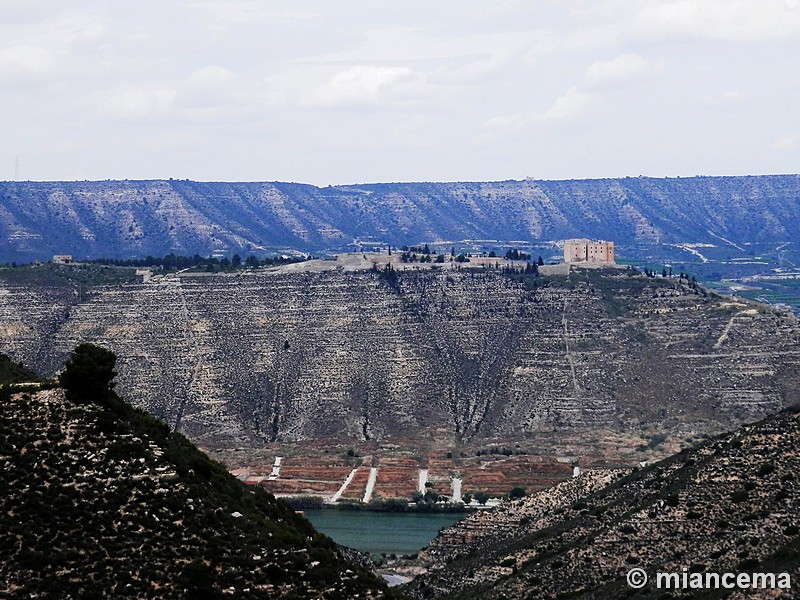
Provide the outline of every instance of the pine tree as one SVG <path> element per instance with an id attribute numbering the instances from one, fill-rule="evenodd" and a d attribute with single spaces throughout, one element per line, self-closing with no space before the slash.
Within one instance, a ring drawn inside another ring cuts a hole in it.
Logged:
<path id="1" fill-rule="evenodd" d="M 81 343 L 65 363 L 65 368 L 59 378 L 59 383 L 66 391 L 66 396 L 70 401 L 78 403 L 86 403 L 93 402 L 105 405 L 112 395 L 115 384 L 113 380 L 116 375 L 114 370 L 117 357 L 113 352 L 102 347 L 88 343 Z"/>

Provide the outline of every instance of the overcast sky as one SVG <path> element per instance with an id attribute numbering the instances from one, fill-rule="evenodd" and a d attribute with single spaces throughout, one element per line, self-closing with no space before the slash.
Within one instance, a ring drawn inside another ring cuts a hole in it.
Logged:
<path id="1" fill-rule="evenodd" d="M 534 0 L 278 1 L 258 0 L 202 1 L 0 0 L 0 179 L 15 179 L 17 156 L 20 180 L 186 178 L 198 180 L 295 181 L 321 185 L 370 182 L 482 180 L 793 173 L 800 171 L 800 0 Z"/>

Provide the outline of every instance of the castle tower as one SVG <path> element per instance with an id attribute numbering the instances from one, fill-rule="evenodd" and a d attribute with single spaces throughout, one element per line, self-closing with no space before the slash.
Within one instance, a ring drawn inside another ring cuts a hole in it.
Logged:
<path id="1" fill-rule="evenodd" d="M 564 263 L 580 263 L 584 262 L 613 264 L 615 259 L 614 250 L 614 242 L 610 241 L 598 241 L 586 239 L 572 239 L 564 241 L 563 246 Z"/>

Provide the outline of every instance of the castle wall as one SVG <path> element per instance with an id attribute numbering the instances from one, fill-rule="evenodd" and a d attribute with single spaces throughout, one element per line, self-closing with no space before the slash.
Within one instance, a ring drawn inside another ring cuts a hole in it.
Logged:
<path id="1" fill-rule="evenodd" d="M 564 263 L 591 262 L 595 262 L 614 263 L 614 243 L 611 241 L 596 241 L 585 239 L 573 239 L 564 241 Z"/>

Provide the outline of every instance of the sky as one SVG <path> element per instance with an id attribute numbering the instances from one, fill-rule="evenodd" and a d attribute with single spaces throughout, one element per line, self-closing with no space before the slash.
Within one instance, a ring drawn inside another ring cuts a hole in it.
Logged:
<path id="1" fill-rule="evenodd" d="M 291 181 L 320 185 L 410 181 L 491 181 L 511 179 L 575 179 L 609 177 L 773 174 L 800 172 L 800 0 L 415 0 L 397 1 L 147 0 L 0 0 L 0 180 L 189 179 L 204 181 Z"/>

